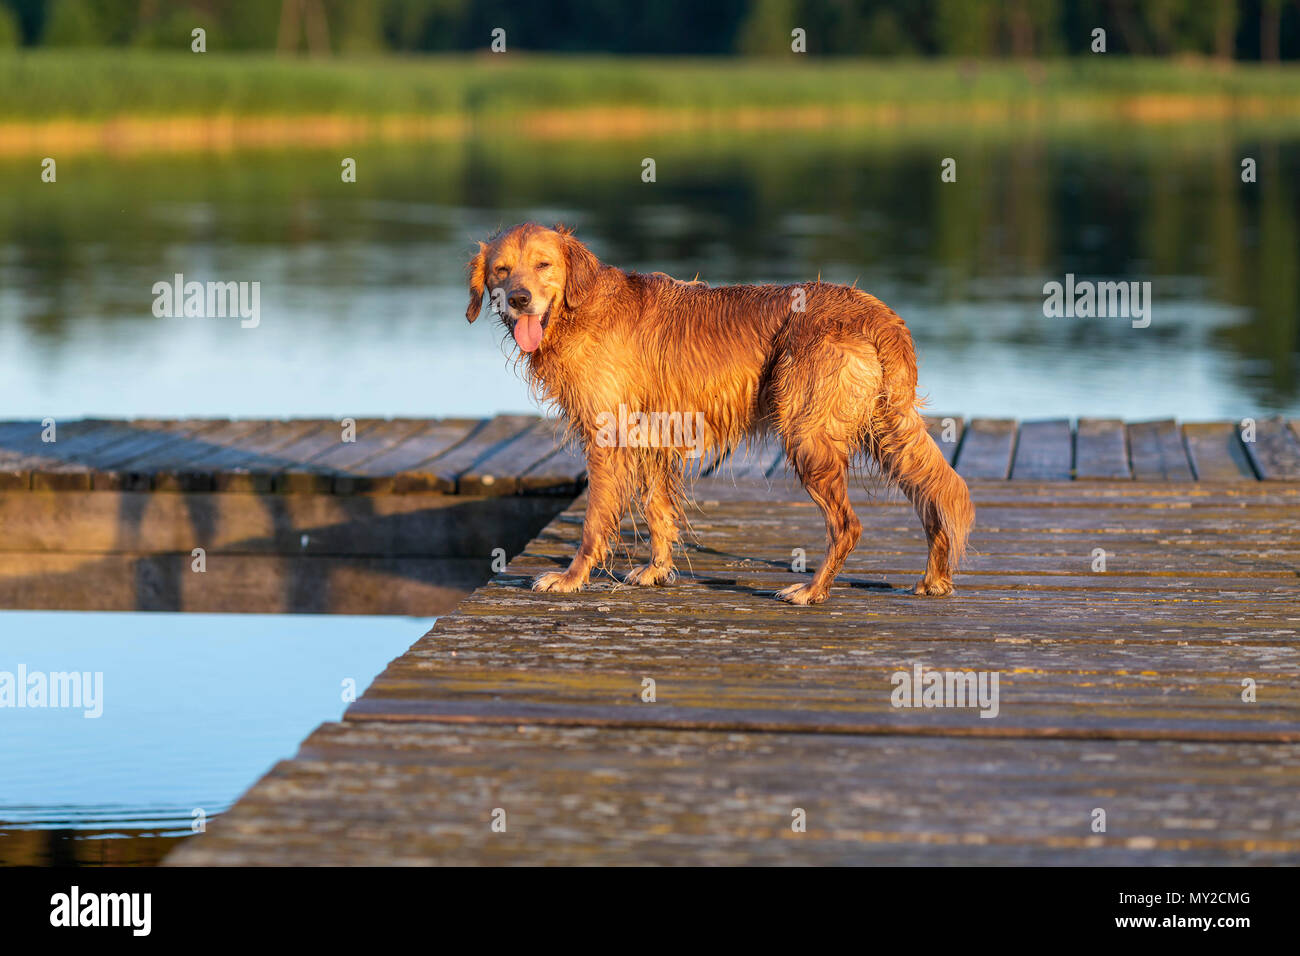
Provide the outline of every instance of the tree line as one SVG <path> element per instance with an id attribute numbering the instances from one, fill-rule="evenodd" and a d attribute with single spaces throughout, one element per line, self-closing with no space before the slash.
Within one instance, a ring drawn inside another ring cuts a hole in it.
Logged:
<path id="1" fill-rule="evenodd" d="M 283 53 L 333 54 L 472 51 L 490 48 L 494 31 L 501 30 L 508 50 L 580 53 L 687 55 L 790 55 L 794 30 L 803 30 L 802 45 L 808 55 L 1043 57 L 1087 54 L 1095 48 L 1095 29 L 1105 30 L 1107 52 L 1145 56 L 1188 56 L 1271 61 L 1300 58 L 1300 0 L 703 0 L 317 0 L 0 0 L 0 46 L 129 46 L 188 49 L 192 30 L 201 26 L 211 38 L 209 50 L 277 50 Z"/>

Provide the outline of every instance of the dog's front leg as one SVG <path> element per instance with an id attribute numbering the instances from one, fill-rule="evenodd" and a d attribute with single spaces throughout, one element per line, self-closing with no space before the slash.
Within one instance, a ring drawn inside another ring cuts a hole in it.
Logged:
<path id="1" fill-rule="evenodd" d="M 605 560 L 613 536 L 619 527 L 628 499 L 632 466 L 630 449 L 624 448 L 607 448 L 595 446 L 588 453 L 589 488 L 587 508 L 580 547 L 567 570 L 563 572 L 549 572 L 536 577 L 531 588 L 536 591 L 570 592 L 580 590 L 588 580 L 592 569 Z"/>
<path id="2" fill-rule="evenodd" d="M 677 496 L 681 480 L 680 468 L 670 459 L 665 457 L 656 461 L 648 469 L 643 506 L 651 541 L 651 559 L 649 564 L 634 567 L 625 578 L 626 583 L 645 586 L 672 584 L 677 576 L 673 561 L 673 551 L 678 539 L 678 515 Z"/>

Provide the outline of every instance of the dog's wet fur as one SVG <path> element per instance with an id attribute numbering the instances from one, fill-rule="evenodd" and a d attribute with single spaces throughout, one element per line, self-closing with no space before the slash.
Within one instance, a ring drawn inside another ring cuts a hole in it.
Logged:
<path id="1" fill-rule="evenodd" d="M 598 439 L 602 422 L 620 411 L 701 413 L 707 447 L 715 456 L 765 432 L 777 436 L 806 491 L 823 512 L 828 532 L 828 553 L 811 581 L 778 591 L 777 598 L 800 606 L 822 602 L 863 530 L 848 496 L 850 464 L 860 455 L 869 459 L 913 502 L 929 542 L 928 564 L 915 594 L 947 596 L 975 516 L 967 487 L 930 438 L 918 408 L 916 360 L 911 335 L 901 319 L 881 301 L 859 289 L 817 281 L 792 285 L 746 285 L 711 288 L 701 281 L 679 281 L 662 273 L 635 274 L 604 264 L 567 228 L 526 223 L 484 241 L 469 264 L 469 321 L 475 321 L 488 294 L 521 352 L 527 377 L 542 398 L 558 407 L 588 457 L 589 499 L 580 547 L 567 570 L 537 576 L 532 587 L 540 591 L 578 591 L 604 562 L 633 496 L 639 497 L 650 535 L 651 562 L 633 569 L 625 581 L 643 586 L 670 583 L 675 575 L 673 558 L 683 514 L 683 475 L 689 465 L 687 448 L 613 447 Z"/>

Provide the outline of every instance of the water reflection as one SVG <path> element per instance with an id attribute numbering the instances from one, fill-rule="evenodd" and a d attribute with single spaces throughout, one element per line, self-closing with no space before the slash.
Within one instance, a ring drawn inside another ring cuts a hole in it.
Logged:
<path id="1" fill-rule="evenodd" d="M 79 708 L 0 707 L 0 865 L 137 865 L 157 862 L 174 844 L 217 817 L 275 761 L 294 755 L 300 742 L 321 722 L 338 719 L 344 710 L 343 681 L 352 681 L 358 697 L 379 671 L 432 627 L 429 619 L 316 615 L 151 614 L 0 611 L 0 673 L 102 673 L 102 715 L 88 720 Z"/>
<path id="2" fill-rule="evenodd" d="M 936 409 L 996 415 L 1236 416 L 1264 412 L 1300 413 L 1297 233 L 1300 138 L 1293 129 L 1242 135 L 1220 127 L 1044 139 L 960 131 L 930 139 L 879 139 L 862 130 L 835 135 L 712 137 L 689 141 L 517 144 L 489 141 L 357 148 L 359 182 L 343 185 L 333 153 L 253 153 L 224 157 L 68 161 L 52 186 L 10 165 L 0 174 L 0 405 L 11 415 L 380 415 L 485 414 L 531 407 L 525 389 L 509 368 L 497 332 L 464 325 L 463 263 L 472 240 L 521 218 L 572 220 L 603 257 L 626 267 L 702 276 L 716 283 L 824 278 L 858 284 L 882 296 L 908 320 L 921 347 L 923 383 Z M 1152 281 L 1156 309 L 1150 329 L 1133 329 L 1120 319 L 1044 319 L 1041 286 L 1070 272 L 1082 277 Z M 188 278 L 261 282 L 263 322 L 257 330 L 240 330 L 238 320 L 153 318 L 150 287 L 180 271 Z M 1259 183 L 1241 182 L 1241 157 L 1258 160 Z M 939 161 L 957 158 L 957 183 L 941 182 Z M 641 182 L 641 158 L 656 158 L 657 182 Z"/>

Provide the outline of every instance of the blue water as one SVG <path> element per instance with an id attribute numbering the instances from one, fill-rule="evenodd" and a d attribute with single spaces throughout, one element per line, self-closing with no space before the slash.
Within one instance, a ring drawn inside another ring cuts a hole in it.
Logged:
<path id="1" fill-rule="evenodd" d="M 0 707 L 0 860 L 5 860 L 4 832 L 37 829 L 117 831 L 120 835 L 142 830 L 163 835 L 188 834 L 199 810 L 209 822 L 277 761 L 292 756 L 303 738 L 321 722 L 339 718 L 344 710 L 343 681 L 352 680 L 358 697 L 378 673 L 431 627 L 431 619 L 326 615 L 221 615 L 154 613 L 0 612 L 0 670 L 102 672 L 102 716 L 88 719 L 81 709 L 36 709 Z"/>
<path id="2" fill-rule="evenodd" d="M 511 366 L 516 352 L 498 321 L 466 322 L 465 263 L 477 241 L 518 220 L 568 221 L 603 259 L 626 268 L 701 277 L 710 282 L 857 281 L 904 317 L 917 343 L 921 388 L 937 413 L 1018 417 L 1239 418 L 1266 413 L 1300 415 L 1299 139 L 1233 141 L 1220 130 L 1200 135 L 995 143 L 961 140 L 968 171 L 957 183 L 939 183 L 931 145 L 787 136 L 738 141 L 577 144 L 496 151 L 476 143 L 374 148 L 361 182 L 342 187 L 334 153 L 255 153 L 228 158 L 85 159 L 53 188 L 34 188 L 25 170 L 0 164 L 0 418 L 482 416 L 535 408 L 525 385 Z M 1044 286 L 1071 274 L 1090 281 L 1150 282 L 1150 326 L 1137 329 L 1125 318 L 1055 318 L 1044 314 Z M 260 324 L 244 329 L 239 319 L 155 317 L 152 288 L 180 273 L 193 280 L 259 283 Z M 1242 155 L 1264 156 L 1271 174 L 1242 184 L 1236 170 Z M 645 156 L 660 156 L 660 178 L 651 187 L 626 172 Z"/>

